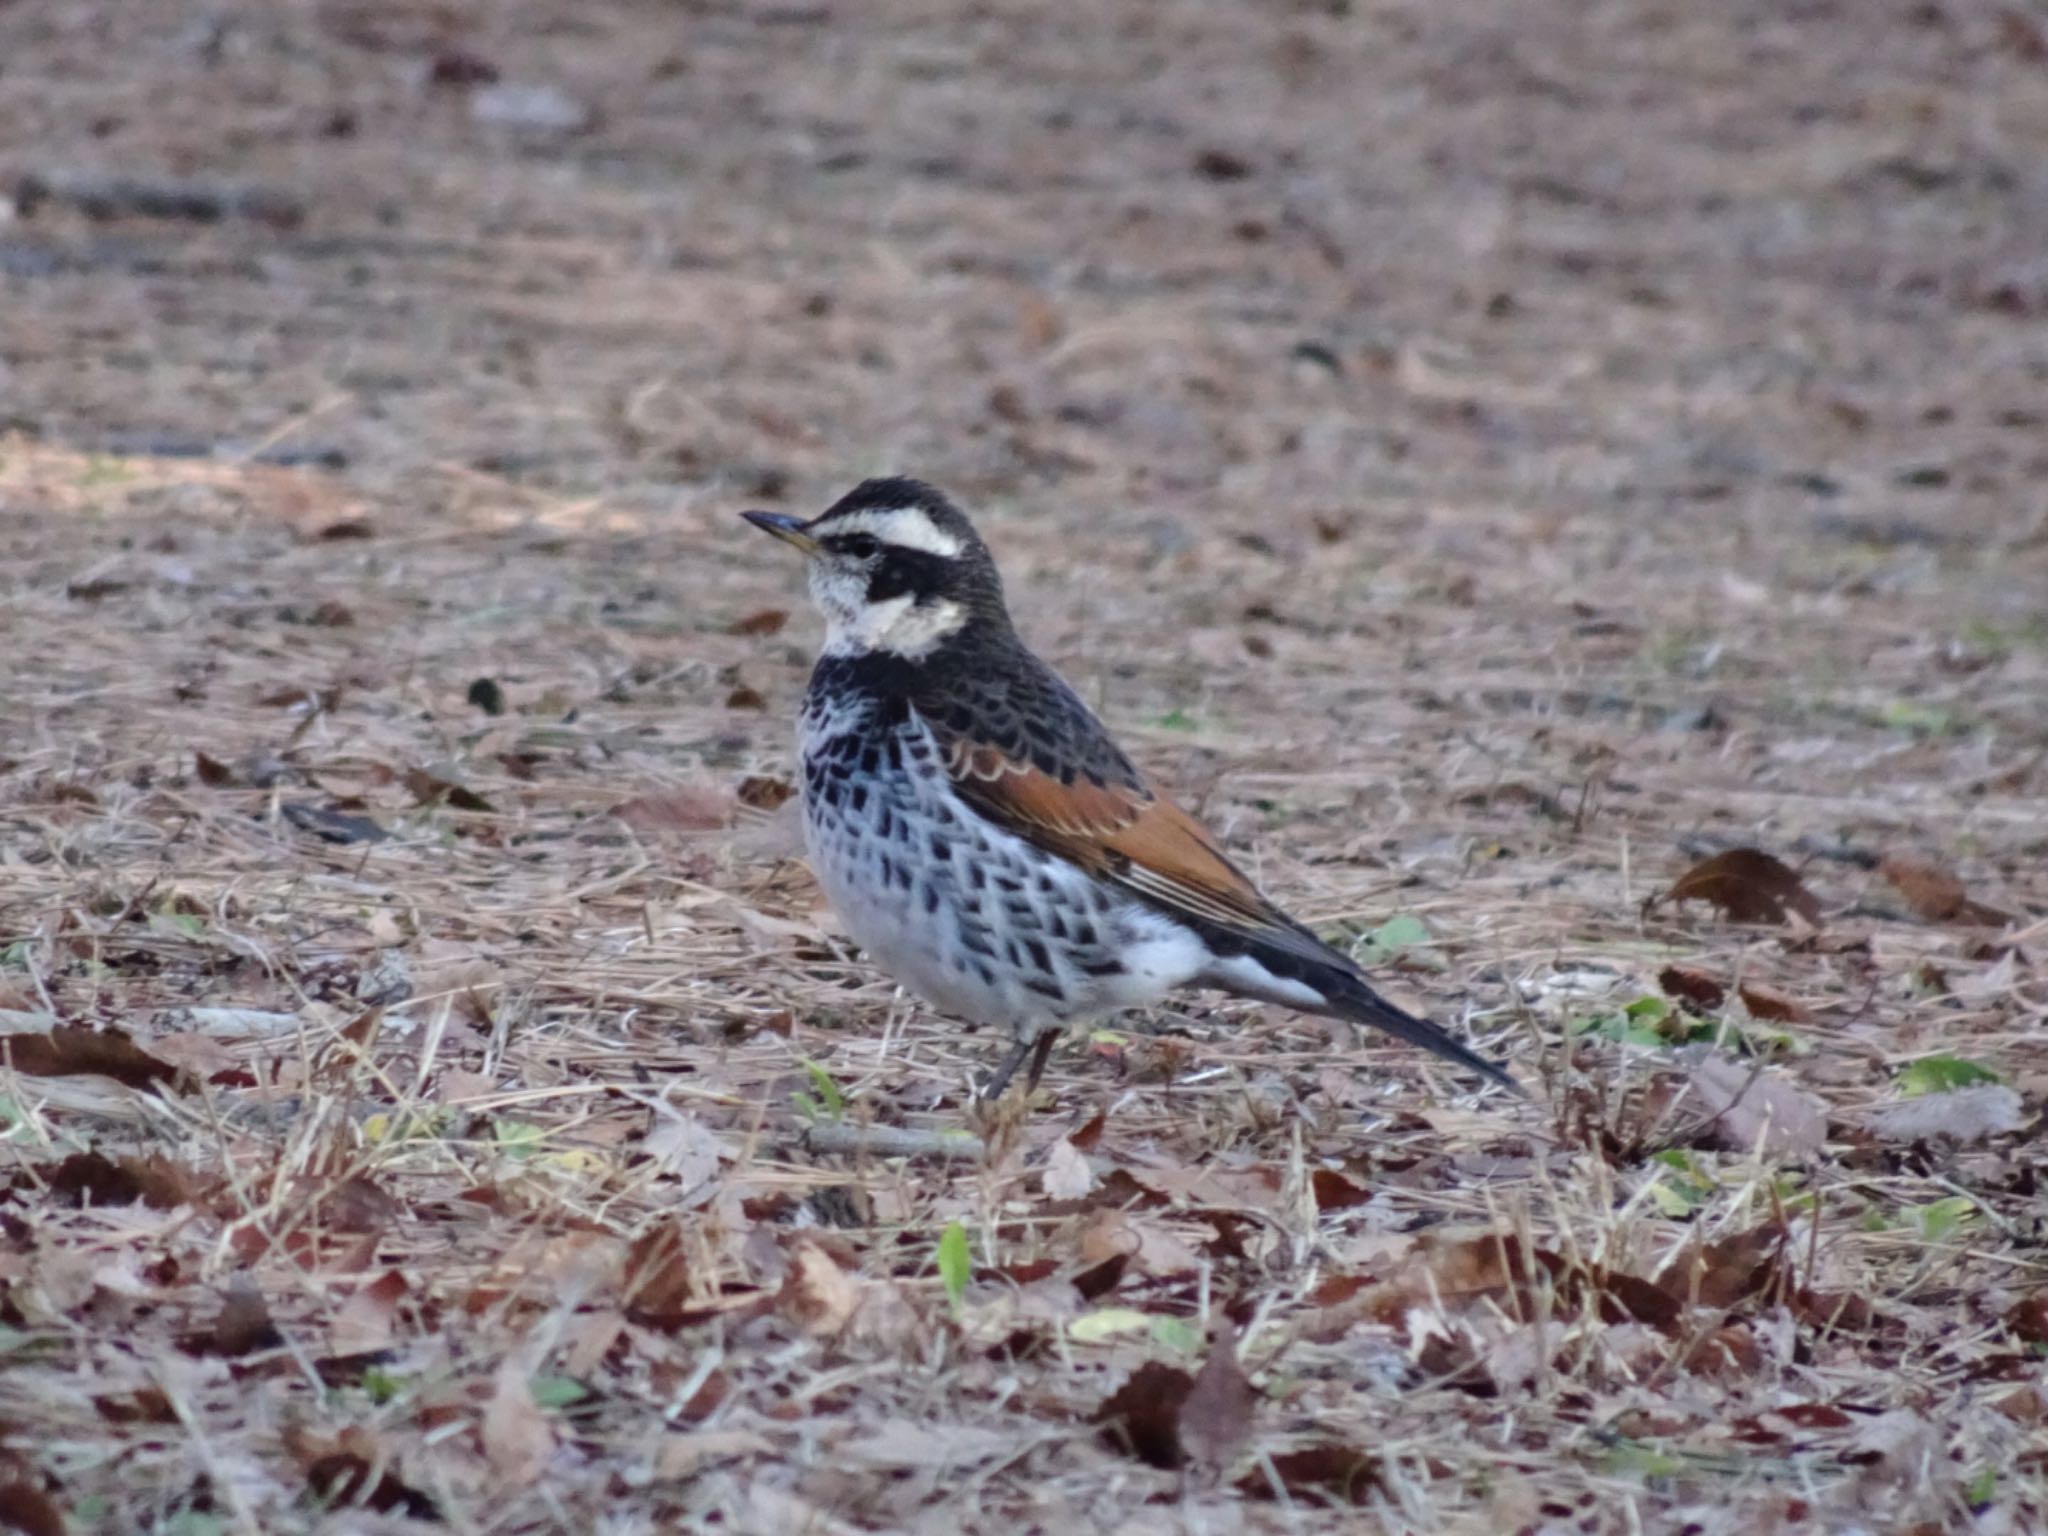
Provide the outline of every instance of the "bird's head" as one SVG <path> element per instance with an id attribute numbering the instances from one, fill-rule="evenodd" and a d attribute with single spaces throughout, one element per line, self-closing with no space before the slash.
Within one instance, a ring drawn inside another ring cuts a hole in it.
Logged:
<path id="1" fill-rule="evenodd" d="M 810 522 L 784 514 L 753 510 L 742 514 L 749 522 L 806 553 L 811 596 L 827 621 L 826 655 L 885 652 L 917 661 L 975 625 L 1007 624 L 1000 581 L 990 554 L 966 518 L 942 493 L 914 479 L 868 479 Z"/>

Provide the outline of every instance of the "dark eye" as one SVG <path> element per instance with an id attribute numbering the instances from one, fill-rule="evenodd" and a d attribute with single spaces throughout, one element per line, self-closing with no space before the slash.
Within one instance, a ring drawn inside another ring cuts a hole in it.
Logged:
<path id="1" fill-rule="evenodd" d="M 833 541 L 836 548 L 839 552 L 856 559 L 865 559 L 878 553 L 880 546 L 878 541 L 872 536 L 860 532 L 843 536 Z"/>

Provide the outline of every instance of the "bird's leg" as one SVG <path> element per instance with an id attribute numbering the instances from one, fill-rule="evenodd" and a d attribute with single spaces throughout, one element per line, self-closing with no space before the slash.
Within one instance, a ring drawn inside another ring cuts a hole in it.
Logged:
<path id="1" fill-rule="evenodd" d="M 1027 1075 L 1025 1095 L 1027 1101 L 1035 1093 L 1047 1064 L 1050 1053 L 1059 1036 L 1058 1029 L 1048 1028 L 1039 1035 L 1034 1045 Z"/>
<path id="2" fill-rule="evenodd" d="M 983 1102 L 992 1103 L 1000 1098 L 1019 1067 L 1036 1042 L 1030 1037 L 1020 1037 L 993 1074 L 982 1087 L 979 1097 Z"/>

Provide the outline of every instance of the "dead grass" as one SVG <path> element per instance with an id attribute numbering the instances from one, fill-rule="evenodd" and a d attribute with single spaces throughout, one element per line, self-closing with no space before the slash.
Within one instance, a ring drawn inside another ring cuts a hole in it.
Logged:
<path id="1" fill-rule="evenodd" d="M 2048 1267 L 2041 1255 L 2048 646 L 2039 143 L 2048 85 L 2026 16 L 1688 12 L 1651 5 L 1266 11 L 1205 3 L 1053 24 L 1039 10 L 594 12 L 341 3 L 174 24 L 74 9 L 14 17 L 0 178 L 119 168 L 288 189 L 302 223 L 103 221 L 48 201 L 0 226 L 8 426 L 0 447 L 0 1102 L 10 1191 L 0 1206 L 0 1522 L 29 1532 L 1293 1530 L 1483 1531 L 2033 1530 L 2048 1520 Z M 1533 1100 L 1474 1099 L 1432 1064 L 1284 1013 L 1194 1002 L 1063 1051 L 1033 1114 L 975 1121 L 966 1088 L 999 1049 L 898 998 L 836 937 L 777 808 L 813 630 L 786 570 L 732 522 L 759 499 L 803 508 L 884 465 L 945 482 L 982 510 L 1027 630 L 1303 918 L 1356 933 L 1393 988 L 1514 1059 Z M 1705 856 L 1751 846 L 1792 864 L 1820 915 L 1758 925 L 1660 896 Z M 459 59 L 564 88 L 598 111 L 586 133 L 524 136 L 473 122 Z M 1227 1318 L 1255 1396 L 1212 1341 Z"/>

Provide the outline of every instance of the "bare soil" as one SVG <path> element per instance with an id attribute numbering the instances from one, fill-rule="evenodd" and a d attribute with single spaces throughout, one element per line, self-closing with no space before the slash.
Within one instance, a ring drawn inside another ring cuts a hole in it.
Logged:
<path id="1" fill-rule="evenodd" d="M 2038 1530 L 2048 1523 L 2048 1229 L 2041 1189 L 2048 971 L 2048 16 L 2037 4 L 1865 3 L 805 4 L 166 0 L 0 6 L 0 1417 L 0 1526 L 31 1532 L 1679 1531 Z M 789 728 L 816 632 L 791 568 L 734 518 L 747 505 L 806 510 L 885 469 L 945 485 L 986 528 L 1027 633 L 1294 912 L 1357 943 L 1393 992 L 1510 1059 L 1531 1097 L 1484 1094 L 1420 1056 L 1283 1012 L 1199 1000 L 1074 1041 L 1028 1114 L 970 1104 L 1001 1043 L 928 1014 L 866 968 L 819 905 L 789 823 Z"/>

